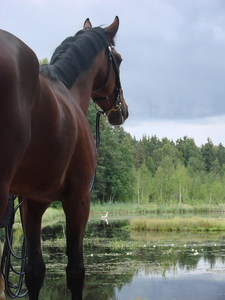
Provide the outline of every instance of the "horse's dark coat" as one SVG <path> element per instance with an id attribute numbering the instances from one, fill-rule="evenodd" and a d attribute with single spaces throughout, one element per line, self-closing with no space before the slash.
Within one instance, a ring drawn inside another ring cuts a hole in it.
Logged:
<path id="1" fill-rule="evenodd" d="M 119 124 L 128 117 L 127 105 L 121 95 L 119 108 L 114 92 L 117 87 L 117 76 L 113 68 L 108 69 L 109 63 L 107 47 L 114 43 L 114 37 L 119 27 L 119 19 L 116 17 L 113 23 L 107 28 L 92 28 L 90 21 L 86 20 L 83 30 L 79 32 L 73 37 L 66 39 L 55 51 L 49 65 L 42 66 L 39 73 L 39 64 L 36 56 L 32 50 L 20 40 L 6 31 L 0 31 L 0 178 L 0 220 L 3 216 L 7 205 L 7 200 L 10 193 L 23 197 L 23 219 L 27 245 L 28 262 L 26 272 L 26 283 L 28 288 L 30 300 L 37 300 L 45 275 L 45 266 L 42 256 L 40 239 L 42 215 L 52 201 L 61 200 L 66 217 L 66 230 L 68 263 L 67 268 L 67 281 L 73 300 L 82 299 L 82 292 L 84 277 L 84 269 L 82 243 L 85 227 L 88 219 L 90 203 L 90 182 L 96 166 L 97 156 L 94 141 L 86 117 L 90 99 L 94 96 L 107 96 L 107 100 L 100 103 L 101 108 L 107 112 L 109 121 L 113 124 Z M 108 78 L 106 85 L 101 90 L 97 89 L 104 81 Z M 120 60 L 119 54 L 113 49 L 116 61 Z"/>

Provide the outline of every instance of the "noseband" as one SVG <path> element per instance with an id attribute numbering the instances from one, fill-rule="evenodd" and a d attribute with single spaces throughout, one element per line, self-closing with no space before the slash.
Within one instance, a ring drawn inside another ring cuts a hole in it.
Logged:
<path id="1" fill-rule="evenodd" d="M 116 79 L 116 86 L 113 92 L 115 96 L 116 101 L 112 108 L 108 110 L 104 111 L 104 113 L 108 116 L 111 112 L 120 110 L 122 105 L 122 90 L 121 85 L 119 72 L 118 65 L 116 61 L 115 57 L 112 52 L 112 47 L 110 46 L 109 45 L 106 49 L 108 53 L 109 65 L 107 75 L 105 80 L 101 87 L 96 90 L 94 90 L 94 93 L 103 91 L 107 86 L 108 83 L 111 70 L 112 66 L 113 68 L 115 73 Z M 92 98 L 95 104 L 97 102 L 102 102 L 107 100 L 111 97 L 108 96 L 104 96 L 106 97 L 96 97 Z"/>

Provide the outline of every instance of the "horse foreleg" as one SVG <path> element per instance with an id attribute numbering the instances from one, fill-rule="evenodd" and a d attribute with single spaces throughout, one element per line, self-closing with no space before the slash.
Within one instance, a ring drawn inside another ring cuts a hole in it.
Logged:
<path id="1" fill-rule="evenodd" d="M 67 273 L 67 285 L 71 292 L 72 296 L 72 300 L 81 300 L 84 281 L 85 271 L 83 257 L 83 238 L 85 229 L 89 214 L 90 204 L 90 196 L 88 191 L 86 196 L 83 195 L 79 198 L 69 197 L 63 200 L 63 206 L 66 216 L 66 228 L 67 248 L 68 264 L 66 269 Z"/>
<path id="2" fill-rule="evenodd" d="M 45 275 L 45 265 L 42 254 L 41 245 L 41 221 L 43 214 L 47 208 L 49 204 L 36 202 L 31 200 L 23 200 L 23 215 L 24 225 L 26 240 L 26 245 L 28 260 L 26 268 L 25 276 L 25 280 L 29 295 L 29 300 L 38 300 L 38 296 L 41 288 L 43 284 Z"/>

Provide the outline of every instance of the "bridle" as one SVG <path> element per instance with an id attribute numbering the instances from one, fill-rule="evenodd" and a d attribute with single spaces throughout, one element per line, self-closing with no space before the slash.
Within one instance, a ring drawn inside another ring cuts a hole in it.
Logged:
<path id="1" fill-rule="evenodd" d="M 108 70 L 106 78 L 101 87 L 93 91 L 93 93 L 97 93 L 103 91 L 107 86 L 112 66 L 115 73 L 116 81 L 116 86 L 113 91 L 114 96 L 116 100 L 116 101 L 112 108 L 108 109 L 109 110 L 104 110 L 104 114 L 108 116 L 111 112 L 115 112 L 120 110 L 122 105 L 122 101 L 123 97 L 121 84 L 120 79 L 118 64 L 117 63 L 114 55 L 112 51 L 113 47 L 114 46 L 108 46 L 106 49 L 108 55 L 108 59 L 109 63 L 108 66 Z M 98 97 L 94 97 L 92 98 L 94 102 L 94 103 L 106 101 L 112 96 L 110 95 L 111 96 Z"/>
<path id="2" fill-rule="evenodd" d="M 113 46 L 109 46 L 105 49 L 108 53 L 108 69 L 106 78 L 100 88 L 94 90 L 93 93 L 96 93 L 104 91 L 106 89 L 111 71 L 112 66 L 113 68 L 115 73 L 116 79 L 116 85 L 112 93 L 114 93 L 116 101 L 112 108 L 111 108 L 107 110 L 98 110 L 97 108 L 96 121 L 96 149 L 98 150 L 100 143 L 100 119 L 101 115 L 104 115 L 109 116 L 110 112 L 115 112 L 121 110 L 122 104 L 123 94 L 120 79 L 118 64 L 117 63 L 115 57 L 112 52 Z M 106 101 L 110 98 L 111 94 L 110 96 L 98 97 L 91 97 L 94 102 L 94 103 Z M 90 184 L 90 191 L 92 191 L 93 190 L 96 178 L 96 169 L 95 171 Z"/>

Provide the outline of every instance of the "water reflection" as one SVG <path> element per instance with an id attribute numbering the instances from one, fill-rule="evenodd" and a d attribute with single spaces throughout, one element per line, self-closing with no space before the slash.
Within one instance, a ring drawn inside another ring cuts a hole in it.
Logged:
<path id="1" fill-rule="evenodd" d="M 182 233 L 176 234 L 171 233 L 162 234 L 156 233 L 142 234 L 132 233 L 128 230 L 129 220 L 109 220 L 108 224 L 103 220 L 89 222 L 86 232 L 84 247 L 86 271 L 86 277 L 84 291 L 84 300 L 135 300 L 139 299 L 170 300 L 186 300 L 194 299 L 215 300 L 225 299 L 225 234 L 186 234 Z M 64 225 L 60 224 L 56 226 L 45 228 L 42 233 L 44 257 L 47 267 L 45 284 L 41 292 L 40 299 L 51 299 L 58 300 L 71 298 L 66 286 L 65 273 L 66 263 Z"/>
<path id="2" fill-rule="evenodd" d="M 89 272 L 87 277 L 88 287 L 86 291 L 86 299 L 92 299 L 93 291 L 99 296 L 94 295 L 93 299 L 152 299 L 156 300 L 185 299 L 225 299 L 225 279 L 224 256 L 225 252 L 224 235 L 188 234 L 160 234 L 130 235 L 128 231 L 121 229 L 127 233 L 123 235 L 118 229 L 118 222 L 117 224 L 117 233 L 121 233 L 118 239 L 106 239 L 100 240 L 103 244 L 97 248 L 99 252 L 92 255 L 92 262 L 89 258 L 87 264 Z M 121 227 L 126 229 L 126 222 Z M 95 281 L 91 289 L 91 281 Z"/>

